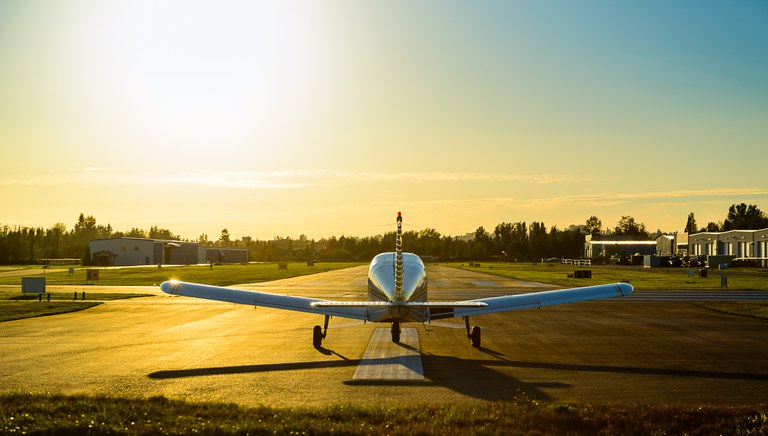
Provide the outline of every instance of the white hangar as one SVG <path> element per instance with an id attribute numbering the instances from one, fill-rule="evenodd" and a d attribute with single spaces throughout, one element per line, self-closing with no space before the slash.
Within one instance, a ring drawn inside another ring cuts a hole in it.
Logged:
<path id="1" fill-rule="evenodd" d="M 208 263 L 241 263 L 248 262 L 248 253 L 247 249 L 202 246 L 195 242 L 185 242 L 173 240 L 163 240 L 139 238 L 122 237 L 118 238 L 95 239 L 88 242 L 92 260 L 96 265 L 113 266 L 152 265 L 166 264 L 181 265 Z"/>
<path id="2" fill-rule="evenodd" d="M 723 256 L 732 259 L 752 261 L 764 267 L 768 264 L 768 228 L 757 230 L 734 230 L 722 232 L 704 232 L 689 235 L 689 255 L 694 256 Z"/>

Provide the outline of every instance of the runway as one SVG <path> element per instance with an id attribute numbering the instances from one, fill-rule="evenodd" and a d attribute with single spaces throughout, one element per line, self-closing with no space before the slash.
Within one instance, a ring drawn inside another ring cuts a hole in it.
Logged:
<path id="1" fill-rule="evenodd" d="M 211 400 L 250 405 L 262 404 L 295 406 L 345 403 L 418 404 L 511 399 L 521 394 L 544 401 L 589 401 L 593 403 L 666 402 L 745 404 L 768 403 L 768 321 L 713 312 L 676 297 L 638 292 L 632 297 L 473 317 L 472 323 L 483 327 L 483 347 L 475 350 L 469 343 L 461 319 L 430 325 L 404 324 L 417 337 L 422 377 L 354 377 L 365 361 L 408 358 L 411 354 L 365 357 L 377 328 L 390 327 L 334 318 L 320 350 L 311 346 L 312 326 L 322 323 L 322 316 L 161 295 L 130 300 L 112 301 L 84 312 L 0 323 L 0 388 L 4 391 L 104 394 L 119 396 L 161 395 L 198 401 Z M 437 266 L 428 266 L 431 299 L 475 298 L 550 289 L 550 287 Z M 333 299 L 364 298 L 367 266 L 241 287 Z"/>
<path id="2" fill-rule="evenodd" d="M 402 328 L 401 340 L 397 343 L 392 342 L 390 330 L 383 328 L 376 328 L 367 349 L 354 374 L 353 380 L 376 380 L 381 381 L 404 380 L 424 380 L 424 375 L 419 346 L 418 333 L 414 328 Z"/>

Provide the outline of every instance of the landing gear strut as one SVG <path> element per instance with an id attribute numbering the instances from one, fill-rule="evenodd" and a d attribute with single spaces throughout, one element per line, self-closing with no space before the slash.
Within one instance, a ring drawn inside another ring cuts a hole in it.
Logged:
<path id="1" fill-rule="evenodd" d="M 470 340 L 473 347 L 480 348 L 481 344 L 481 330 L 479 326 L 472 326 L 470 330 L 470 324 L 469 317 L 464 317 L 467 334 L 467 336 Z"/>
<path id="2" fill-rule="evenodd" d="M 399 343 L 400 339 L 400 335 L 401 331 L 399 322 L 393 322 L 392 325 L 391 330 L 392 342 L 397 343 Z"/>
<path id="3" fill-rule="evenodd" d="M 324 328 L 319 325 L 315 325 L 313 329 L 313 346 L 316 348 L 320 348 L 322 345 L 322 341 L 326 338 L 329 321 L 330 317 L 329 315 L 325 315 L 324 324 Z"/>

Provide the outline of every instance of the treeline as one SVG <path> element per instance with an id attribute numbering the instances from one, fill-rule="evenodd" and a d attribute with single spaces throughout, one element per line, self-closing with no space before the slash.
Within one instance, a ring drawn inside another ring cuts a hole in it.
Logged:
<path id="1" fill-rule="evenodd" d="M 706 226 L 698 227 L 693 213 L 689 214 L 685 229 L 685 232 L 690 234 L 704 232 L 718 232 L 734 230 L 755 230 L 768 228 L 768 216 L 755 205 L 749 204 L 742 203 L 731 205 L 725 219 L 719 222 L 709 222 Z"/>
<path id="2" fill-rule="evenodd" d="M 534 222 L 529 226 L 524 222 L 498 224 L 492 234 L 480 226 L 473 235 L 461 237 L 444 236 L 434 229 L 429 228 L 419 231 L 409 231 L 403 233 L 403 250 L 428 258 L 463 261 L 497 259 L 510 261 L 560 256 L 571 257 L 580 257 L 584 247 L 584 235 L 579 227 L 573 226 L 568 230 L 559 230 L 556 226 L 547 230 L 543 223 Z M 383 235 L 368 237 L 350 237 L 346 236 L 325 238 L 316 241 L 303 239 L 295 240 L 288 238 L 264 241 L 246 239 L 236 241 L 231 245 L 248 248 L 251 261 L 297 260 L 342 261 L 369 261 L 380 252 L 393 251 L 395 246 L 395 232 L 390 232 Z"/>
<path id="3" fill-rule="evenodd" d="M 555 256 L 580 257 L 583 250 L 584 237 L 583 226 L 572 226 L 567 230 L 560 230 L 554 226 L 548 229 L 541 222 L 533 222 L 529 226 L 524 222 L 498 224 L 492 233 L 480 226 L 473 234 L 460 237 L 444 236 L 434 229 L 429 228 L 419 231 L 406 231 L 403 240 L 404 249 L 423 256 L 446 260 L 478 260 L 499 259 L 511 261 Z M 156 227 L 145 230 L 134 228 L 127 232 L 114 231 L 111 225 L 99 225 L 93 216 L 81 214 L 73 229 L 68 230 L 65 224 L 59 223 L 48 229 L 41 228 L 0 226 L 0 264 L 25 264 L 40 263 L 47 259 L 81 259 L 85 265 L 90 261 L 89 240 L 104 238 L 131 237 L 172 240 L 182 240 L 169 230 Z M 249 258 L 253 261 L 311 260 L 326 261 L 368 261 L 378 253 L 393 250 L 395 245 L 395 231 L 383 235 L 364 237 L 341 236 L 312 240 L 303 235 L 297 239 L 279 237 L 272 240 L 255 240 L 249 237 L 231 240 L 227 229 L 223 229 L 220 238 L 215 241 L 209 241 L 207 235 L 201 235 L 197 242 L 203 245 L 243 248 L 249 250 Z"/>
<path id="4" fill-rule="evenodd" d="M 58 223 L 49 229 L 25 227 L 12 227 L 5 225 L 0 225 L 0 264 L 26 264 L 39 263 L 46 259 L 81 259 L 86 265 L 90 258 L 89 241 L 93 239 L 128 236 L 135 237 L 163 239 L 180 239 L 168 230 L 153 227 L 148 231 L 133 229 L 126 233 L 114 231 L 111 225 L 98 225 L 94 217 L 81 214 L 73 229 L 67 230 L 66 224 Z"/>
<path id="5" fill-rule="evenodd" d="M 405 250 L 436 259 L 462 261 L 495 259 L 508 261 L 531 260 L 552 257 L 581 258 L 584 249 L 585 235 L 590 234 L 598 238 L 607 234 L 622 235 L 624 239 L 647 240 L 659 235 L 660 230 L 650 235 L 644 225 L 630 216 L 623 216 L 615 227 L 604 229 L 600 218 L 591 215 L 583 225 L 572 225 L 563 231 L 554 226 L 547 228 L 543 222 L 501 222 L 491 232 L 480 226 L 474 233 L 459 237 L 441 235 L 437 230 L 430 228 L 404 233 L 403 244 Z M 127 232 L 114 231 L 110 225 L 99 225 L 94 217 L 81 214 L 71 231 L 61 222 L 49 229 L 37 228 L 0 226 L 0 264 L 19 264 L 38 263 L 45 259 L 76 258 L 87 264 L 90 258 L 89 240 L 102 238 L 131 237 L 170 240 L 182 239 L 168 230 L 154 226 L 147 230 L 134 228 Z M 196 240 L 200 245 L 246 248 L 249 252 L 249 258 L 253 261 L 317 260 L 322 261 L 368 261 L 378 253 L 394 250 L 396 233 L 367 237 L 340 236 L 313 240 L 303 235 L 297 239 L 277 237 L 273 240 L 255 240 L 249 237 L 232 240 L 227 229 L 223 229 L 218 240 L 212 242 L 205 233 Z M 702 231 L 718 231 L 768 228 L 768 216 L 756 206 L 742 203 L 730 207 L 724 221 L 698 228 L 693 213 L 688 216 L 685 232 L 692 233 Z"/>

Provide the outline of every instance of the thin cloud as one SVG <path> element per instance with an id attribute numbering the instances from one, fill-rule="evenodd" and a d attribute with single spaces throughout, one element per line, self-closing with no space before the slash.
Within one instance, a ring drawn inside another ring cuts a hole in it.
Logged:
<path id="1" fill-rule="evenodd" d="M 306 176 L 311 173 L 290 172 L 268 173 L 214 172 L 167 174 L 143 173 L 122 174 L 113 172 L 114 170 L 106 168 L 86 168 L 79 170 L 74 170 L 56 174 L 40 175 L 29 177 L 12 178 L 0 179 L 0 185 L 27 185 L 36 186 L 78 184 L 107 184 L 136 186 L 141 185 L 168 185 L 207 186 L 217 188 L 256 189 L 291 189 L 307 187 L 312 184 L 295 181 L 282 181 L 288 178 L 296 178 L 302 175 Z"/>
<path id="2" fill-rule="evenodd" d="M 363 180 L 392 181 L 451 181 L 462 182 L 467 181 L 490 182 L 510 182 L 514 181 L 540 184 L 559 183 L 582 182 L 600 181 L 605 179 L 592 177 L 582 177 L 570 175 L 540 174 L 533 175 L 525 174 L 495 173 L 482 173 L 470 172 L 466 173 L 442 172 L 364 172 L 336 172 L 332 173 L 335 177 Z"/>
<path id="3" fill-rule="evenodd" d="M 533 199 L 531 204 L 539 206 L 548 206 L 566 204 L 607 205 L 617 205 L 655 200 L 674 200 L 684 198 L 710 199 L 726 197 L 751 197 L 768 195 L 768 189 L 752 188 L 714 188 L 716 189 L 692 190 L 680 190 L 653 192 L 629 193 L 606 193 L 584 194 Z"/>
<path id="4" fill-rule="evenodd" d="M 201 176 L 175 176 L 161 178 L 157 183 L 167 185 L 182 185 L 205 186 L 217 188 L 256 189 L 292 189 L 308 187 L 311 184 L 301 183 L 282 183 L 267 179 L 253 178 L 242 178 L 222 176 L 201 175 Z"/>
<path id="5" fill-rule="evenodd" d="M 218 188 L 249 189 L 293 189 L 335 184 L 334 179 L 344 179 L 347 184 L 350 179 L 359 181 L 420 182 L 434 181 L 441 182 L 516 182 L 539 184 L 548 184 L 601 181 L 599 178 L 568 175 L 542 174 L 533 175 L 501 173 L 406 172 L 391 172 L 336 171 L 316 169 L 312 170 L 289 170 L 265 172 L 219 171 L 184 173 L 117 173 L 111 168 L 83 168 L 60 173 L 10 179 L 0 179 L 0 184 L 9 185 L 33 185 L 106 183 L 135 185 L 140 184 L 150 184 L 208 186 Z"/>

